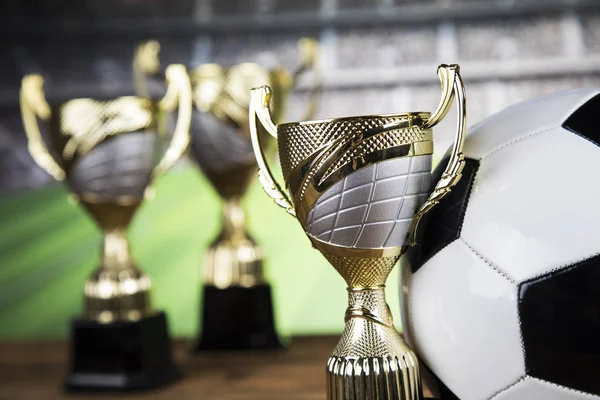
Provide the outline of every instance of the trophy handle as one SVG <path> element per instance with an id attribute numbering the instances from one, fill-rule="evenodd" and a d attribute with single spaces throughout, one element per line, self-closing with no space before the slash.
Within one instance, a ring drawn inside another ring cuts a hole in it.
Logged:
<path id="1" fill-rule="evenodd" d="M 312 38 L 305 37 L 298 40 L 298 48 L 300 55 L 300 65 L 292 75 L 293 83 L 293 87 L 297 84 L 301 75 L 311 70 L 313 70 L 315 74 L 315 81 L 313 86 L 310 91 L 310 99 L 309 104 L 302 120 L 312 120 L 316 114 L 320 96 L 323 88 L 323 80 L 322 71 L 319 65 L 319 45 L 318 41 Z"/>
<path id="2" fill-rule="evenodd" d="M 419 223 L 422 217 L 445 197 L 458 182 L 461 178 L 461 173 L 464 167 L 464 155 L 462 152 L 466 134 L 466 95 L 464 85 L 459 70 L 459 66 L 455 64 L 449 65 L 442 64 L 438 69 L 438 75 L 441 83 L 442 93 L 442 97 L 440 103 L 435 111 L 431 115 L 425 125 L 427 128 L 431 128 L 440 122 L 447 114 L 451 106 L 451 102 L 456 98 L 457 110 L 457 130 L 455 140 L 451 152 L 449 162 L 441 177 L 430 196 L 420 208 L 413 219 L 409 232 L 409 244 L 413 247 L 416 243 L 416 234 Z"/>
<path id="3" fill-rule="evenodd" d="M 192 110 L 192 97 L 190 80 L 185 66 L 180 64 L 175 64 L 167 67 L 165 74 L 167 82 L 167 90 L 165 95 L 158 105 L 160 110 L 166 111 L 170 111 L 178 106 L 178 113 L 173 135 L 168 148 L 162 158 L 153 172 L 153 180 L 171 168 L 175 163 L 184 153 L 190 141 L 189 133 L 190 129 Z"/>
<path id="4" fill-rule="evenodd" d="M 206 63 L 198 66 L 192 70 L 190 78 L 192 83 L 193 99 L 193 103 L 201 112 L 214 112 L 214 107 L 224 88 L 225 78 L 225 73 L 223 68 L 221 65 L 214 63 Z M 199 93 L 198 87 L 202 87 L 207 83 L 212 84 L 215 89 L 210 96 L 206 96 L 205 92 Z"/>
<path id="5" fill-rule="evenodd" d="M 136 49 L 133 62 L 133 71 L 134 85 L 138 96 L 143 97 L 149 97 L 149 93 L 147 81 L 146 79 L 147 75 L 155 74 L 160 71 L 160 62 L 159 58 L 160 44 L 155 40 L 151 40 L 141 43 Z"/>
<path id="6" fill-rule="evenodd" d="M 258 173 L 258 178 L 266 193 L 280 206 L 293 216 L 295 216 L 294 206 L 275 180 L 266 160 L 260 140 L 257 124 L 257 118 L 265 130 L 276 139 L 277 137 L 277 129 L 271 118 L 268 106 L 271 96 L 271 92 L 268 86 L 251 89 L 251 98 L 249 108 L 249 119 L 250 135 L 254 153 L 259 168 Z"/>
<path id="7" fill-rule="evenodd" d="M 61 181 L 65 179 L 65 172 L 52 156 L 44 141 L 40 131 L 37 119 L 38 115 L 41 119 L 49 119 L 51 115 L 51 110 L 45 98 L 43 88 L 43 79 L 41 75 L 35 74 L 30 74 L 23 77 L 20 92 L 20 104 L 22 120 L 24 128 L 28 141 L 28 148 L 31 155 L 35 162 L 57 180 Z"/>

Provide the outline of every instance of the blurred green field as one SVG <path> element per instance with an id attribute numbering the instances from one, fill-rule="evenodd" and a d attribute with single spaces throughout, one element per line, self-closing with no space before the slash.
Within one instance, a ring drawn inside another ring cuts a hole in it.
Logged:
<path id="1" fill-rule="evenodd" d="M 0 339 L 15 338 L 53 338 L 66 336 L 70 319 L 82 312 L 82 285 L 99 261 L 101 238 L 100 231 L 82 209 L 69 203 L 66 190 L 61 184 L 53 184 L 38 190 L 17 193 L 0 198 Z M 218 197 L 197 169 L 189 167 L 167 174 L 157 182 L 155 199 L 143 205 L 132 224 L 130 231 L 130 240 L 135 260 L 153 280 L 153 307 L 167 311 L 172 334 L 192 337 L 197 333 L 200 303 L 200 280 L 202 276 L 203 251 L 217 234 L 220 221 L 220 203 Z M 269 199 L 258 185 L 253 185 L 245 200 L 249 216 L 250 233 L 263 245 L 267 258 L 266 273 L 274 289 L 277 325 L 282 334 L 309 334 L 341 332 L 346 304 L 345 284 L 339 275 L 310 244 L 297 221 L 289 216 Z M 398 266 L 388 281 L 388 299 L 398 327 L 400 318 L 398 310 Z"/>

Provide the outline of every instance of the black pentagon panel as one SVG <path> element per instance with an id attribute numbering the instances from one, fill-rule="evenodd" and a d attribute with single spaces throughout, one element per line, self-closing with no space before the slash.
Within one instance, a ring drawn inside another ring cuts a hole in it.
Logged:
<path id="1" fill-rule="evenodd" d="M 525 353 L 526 370 L 528 375 L 580 391 L 600 395 L 600 380 L 598 376 L 600 367 L 600 254 L 564 269 L 521 283 L 519 293 L 519 313 Z"/>
<path id="2" fill-rule="evenodd" d="M 421 221 L 417 233 L 417 245 L 408 249 L 407 255 L 413 273 L 438 252 L 458 238 L 460 234 L 472 187 L 480 164 L 479 160 L 466 158 L 465 165 L 462 173 L 462 177 L 456 186 L 452 188 L 451 192 L 426 214 Z M 448 154 L 442 160 L 432 174 L 432 191 L 450 160 Z"/>
<path id="3" fill-rule="evenodd" d="M 600 113 L 600 95 L 597 95 L 591 99 L 580 107 L 563 123 L 562 127 L 584 138 L 598 146 L 600 146 L 600 125 L 597 118 Z"/>

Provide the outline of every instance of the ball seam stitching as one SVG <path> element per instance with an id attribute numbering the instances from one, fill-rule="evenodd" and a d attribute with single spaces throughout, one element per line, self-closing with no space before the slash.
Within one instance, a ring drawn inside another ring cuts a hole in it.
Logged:
<path id="1" fill-rule="evenodd" d="M 529 138 L 556 128 L 556 126 L 551 126 L 545 128 L 513 139 L 500 145 L 500 146 L 482 156 L 479 160 L 482 160 L 492 155 L 506 147 L 510 146 L 516 143 Z"/>
<path id="2" fill-rule="evenodd" d="M 541 382 L 556 387 L 560 389 L 564 389 L 568 391 L 583 395 L 589 396 L 591 398 L 597 398 L 600 396 L 590 393 L 575 389 L 552 382 L 532 376 L 528 375 L 527 378 Z"/>
<path id="3" fill-rule="evenodd" d="M 487 259 L 469 244 L 463 237 L 458 237 L 466 246 L 471 252 L 479 258 L 487 265 L 493 270 L 507 280 L 515 285 L 518 285 L 514 278 Z"/>
<path id="4" fill-rule="evenodd" d="M 488 400 L 492 400 L 498 396 L 514 387 L 528 378 L 528 375 L 524 375 L 520 376 L 515 382 L 510 384 L 506 387 L 498 391 L 492 395 Z"/>

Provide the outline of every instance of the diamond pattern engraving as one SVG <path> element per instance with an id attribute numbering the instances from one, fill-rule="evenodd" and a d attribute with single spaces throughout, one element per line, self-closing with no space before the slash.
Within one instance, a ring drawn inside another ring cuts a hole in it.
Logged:
<path id="1" fill-rule="evenodd" d="M 326 177 L 332 172 L 353 161 L 376 151 L 387 149 L 409 143 L 422 142 L 431 139 L 431 131 L 416 127 L 406 128 L 388 132 L 384 135 L 373 136 L 363 141 L 355 148 L 351 151 L 347 152 L 335 163 L 330 166 L 325 174 Z"/>
<path id="2" fill-rule="evenodd" d="M 332 244 L 357 248 L 380 248 L 401 246 L 405 244 L 407 233 L 416 210 L 427 198 L 431 180 L 431 155 L 396 158 L 373 164 L 352 173 L 331 187 L 319 198 L 307 217 L 306 228 L 307 233 L 321 240 Z"/>
<path id="3" fill-rule="evenodd" d="M 328 145 L 330 141 L 348 135 L 362 132 L 385 125 L 406 121 L 407 116 L 390 116 L 386 117 L 376 116 L 367 116 L 362 118 L 342 119 L 336 121 L 306 124 L 284 124 L 278 126 L 278 140 L 280 159 L 284 178 L 286 179 L 292 171 L 319 149 Z M 401 144 L 412 143 L 432 139 L 431 130 L 425 130 L 416 126 L 411 128 L 406 128 L 391 132 L 385 135 L 367 139 L 353 151 L 344 156 L 339 162 L 332 166 L 332 169 L 343 165 L 355 158 L 379 149 L 389 148 Z"/>
<path id="4" fill-rule="evenodd" d="M 372 357 L 383 356 L 402 346 L 402 340 L 398 333 L 392 328 L 370 321 L 359 318 L 351 318 L 346 324 L 339 343 L 333 351 L 333 355 L 343 355 L 347 357 L 347 353 L 352 357 Z M 356 332 L 360 332 L 360 339 L 356 340 Z"/>
<path id="5" fill-rule="evenodd" d="M 351 358 L 370 357 L 382 357 L 387 355 L 398 356 L 402 355 L 405 351 L 409 351 L 394 327 L 377 322 L 368 317 L 360 318 L 352 317 L 347 320 L 345 328 L 341 338 L 333 352 L 334 356 Z M 379 290 L 353 291 L 348 291 L 348 300 L 350 308 L 367 310 L 381 320 L 391 324 L 391 314 L 385 300 L 384 289 L 380 288 Z"/>
<path id="6" fill-rule="evenodd" d="M 133 132 L 138 131 L 151 125 L 153 121 L 150 101 L 134 97 L 125 96 L 111 101 L 97 101 L 89 99 L 77 99 L 69 101 L 60 107 L 59 114 L 61 130 L 63 134 L 69 137 L 64 146 L 61 154 L 65 159 L 70 160 L 77 154 L 81 156 L 85 154 L 108 137 L 127 132 Z"/>
<path id="7" fill-rule="evenodd" d="M 399 257 L 362 258 L 356 257 L 348 257 L 332 256 L 324 253 L 326 258 L 345 280 L 349 287 L 373 287 L 383 285 L 399 258 Z"/>
<path id="8" fill-rule="evenodd" d="M 75 161 L 69 175 L 69 183 L 74 192 L 78 194 L 86 193 L 99 195 L 112 200 L 122 196 L 132 196 L 141 198 L 150 181 L 150 177 L 157 160 L 157 149 L 156 145 L 157 135 L 149 132 L 137 132 L 115 136 L 96 146 L 88 153 Z"/>
<path id="9" fill-rule="evenodd" d="M 360 226 L 352 226 L 347 228 L 341 228 L 333 232 L 332 241 L 333 241 L 347 247 L 351 247 L 353 245 L 354 239 L 360 231 Z"/>
<path id="10" fill-rule="evenodd" d="M 342 198 L 341 208 L 345 209 L 357 206 L 368 203 L 371 197 L 371 183 L 366 183 L 368 184 L 361 185 L 355 188 L 349 189 L 346 196 Z"/>
<path id="11" fill-rule="evenodd" d="M 407 183 L 408 176 L 398 176 L 398 177 L 382 180 L 375 183 L 374 191 L 372 196 L 374 201 L 394 200 L 394 192 L 396 188 L 400 187 L 404 187 Z"/>

